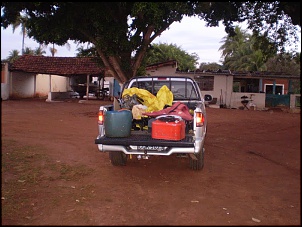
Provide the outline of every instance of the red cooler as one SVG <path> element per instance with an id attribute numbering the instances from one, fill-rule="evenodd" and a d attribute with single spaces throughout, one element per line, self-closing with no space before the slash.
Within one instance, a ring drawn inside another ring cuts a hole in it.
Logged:
<path id="1" fill-rule="evenodd" d="M 156 118 L 157 119 L 152 122 L 152 130 L 151 135 L 153 139 L 174 140 L 181 140 L 185 138 L 185 123 L 181 117 L 172 115 L 164 115 Z"/>

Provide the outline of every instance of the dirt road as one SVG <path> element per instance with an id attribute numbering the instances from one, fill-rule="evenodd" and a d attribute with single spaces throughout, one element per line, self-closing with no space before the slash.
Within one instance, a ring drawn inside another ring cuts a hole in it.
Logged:
<path id="1" fill-rule="evenodd" d="M 300 134 L 300 114 L 271 111 L 256 111 L 207 108 L 208 120 L 208 132 L 205 145 L 205 165 L 202 171 L 190 171 L 188 159 L 176 157 L 152 157 L 147 160 L 129 160 L 127 166 L 119 167 L 112 166 L 106 153 L 99 152 L 94 142 L 97 132 L 97 113 L 100 101 L 82 103 L 74 102 L 58 102 L 48 103 L 43 100 L 9 100 L 2 103 L 2 225 L 297 225 L 301 225 Z"/>

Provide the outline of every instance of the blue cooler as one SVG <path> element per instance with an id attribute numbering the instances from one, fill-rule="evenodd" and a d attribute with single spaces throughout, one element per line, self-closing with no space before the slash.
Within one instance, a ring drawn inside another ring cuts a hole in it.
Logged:
<path id="1" fill-rule="evenodd" d="M 128 137 L 131 135 L 132 121 L 132 112 L 129 110 L 121 110 L 117 111 L 106 111 L 105 115 L 105 119 L 104 123 L 105 131 L 107 137 Z"/>

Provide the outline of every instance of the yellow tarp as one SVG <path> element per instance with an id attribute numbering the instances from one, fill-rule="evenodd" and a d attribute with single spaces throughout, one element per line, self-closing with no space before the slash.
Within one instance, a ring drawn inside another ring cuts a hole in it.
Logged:
<path id="1" fill-rule="evenodd" d="M 172 106 L 173 98 L 173 94 L 166 85 L 163 85 L 158 92 L 156 96 L 144 89 L 140 89 L 135 87 L 127 89 L 124 90 L 122 96 L 123 97 L 126 95 L 132 96 L 135 94 L 141 99 L 144 101 L 141 103 L 147 107 L 146 112 L 150 112 L 155 111 L 162 110 L 166 104 L 167 105 Z"/>

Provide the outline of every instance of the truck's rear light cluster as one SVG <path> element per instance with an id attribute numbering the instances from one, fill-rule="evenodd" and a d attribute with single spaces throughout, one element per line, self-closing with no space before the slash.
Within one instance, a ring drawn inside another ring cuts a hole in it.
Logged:
<path id="1" fill-rule="evenodd" d="M 202 127 L 204 124 L 205 119 L 203 114 L 201 113 L 203 112 L 196 112 L 196 127 Z"/>
<path id="2" fill-rule="evenodd" d="M 99 125 L 103 125 L 104 123 L 104 111 L 103 110 L 99 110 L 98 115 L 98 123 Z"/>

